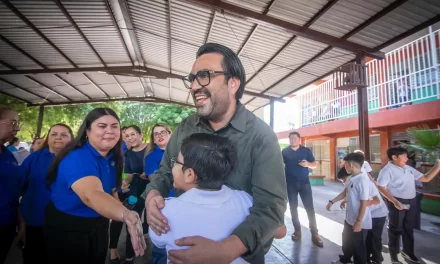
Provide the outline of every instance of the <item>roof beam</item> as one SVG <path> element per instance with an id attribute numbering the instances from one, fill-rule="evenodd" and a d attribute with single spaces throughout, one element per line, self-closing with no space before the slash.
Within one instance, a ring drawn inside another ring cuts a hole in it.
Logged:
<path id="1" fill-rule="evenodd" d="M 87 74 L 83 73 L 83 76 L 98 90 L 103 94 L 107 96 L 109 98 L 110 98 L 109 94 L 108 94 L 97 85 Z"/>
<path id="2" fill-rule="evenodd" d="M 6 92 L 3 91 L 5 90 L 0 90 L 0 94 L 3 94 L 9 97 L 13 98 L 17 100 L 22 101 L 26 103 L 31 104 L 31 102 L 18 97 L 14 95 L 10 94 Z"/>
<path id="3" fill-rule="evenodd" d="M 287 47 L 291 45 L 297 37 L 297 35 L 295 35 L 285 43 L 268 61 L 259 69 L 247 80 L 246 84 L 250 83 L 257 75 L 271 63 L 272 63 L 277 56 L 284 51 Z M 316 21 L 327 11 L 340 0 L 331 0 L 322 8 L 308 21 L 306 23 L 303 27 L 307 28 L 309 27 Z"/>
<path id="4" fill-rule="evenodd" d="M 45 74 L 66 73 L 70 73 L 77 72 L 84 73 L 84 75 L 93 85 L 103 93 L 106 94 L 103 90 L 96 85 L 84 72 L 105 72 L 111 75 L 126 75 L 134 77 L 143 77 L 154 76 L 150 78 L 162 78 L 160 79 L 173 78 L 180 79 L 184 76 L 177 74 L 144 67 L 120 66 L 111 66 L 109 67 L 95 67 L 73 68 L 62 68 L 46 69 L 24 70 L 20 70 L 16 69 L 14 70 L 0 71 L 0 75 L 12 75 L 16 74 L 20 75 Z M 265 99 L 272 99 L 279 102 L 285 102 L 285 100 L 281 98 L 257 93 L 245 90 L 244 93 L 248 95 L 257 97 Z"/>
<path id="5" fill-rule="evenodd" d="M 257 23 L 273 26 L 281 27 L 292 32 L 297 35 L 303 37 L 327 44 L 336 47 L 356 53 L 357 52 L 361 51 L 365 52 L 367 56 L 379 59 L 384 59 L 384 52 L 378 52 L 368 47 L 332 36 L 327 34 L 298 25 L 289 22 L 256 12 L 219 0 L 186 0 L 188 1 L 208 7 L 212 9 L 229 12 L 245 18 L 245 19 L 257 21 Z"/>
<path id="6" fill-rule="evenodd" d="M 49 102 L 53 102 L 52 101 L 37 94 L 27 89 L 17 85 L 7 80 L 0 77 L 0 81 L 5 83 L 9 85 L 17 88 L 23 91 L 33 95 L 43 100 L 45 100 Z"/>
<path id="7" fill-rule="evenodd" d="M 103 103 L 107 102 L 124 101 L 130 101 L 144 103 L 161 103 L 174 104 L 183 106 L 188 107 L 194 107 L 194 105 L 187 104 L 185 103 L 166 100 L 161 98 L 151 97 L 129 97 L 127 98 L 108 98 L 89 100 L 76 101 L 68 102 L 56 102 L 40 104 L 28 104 L 28 107 L 34 107 L 42 105 L 47 106 L 60 106 L 67 105 L 82 104 Z"/>
<path id="8" fill-rule="evenodd" d="M 213 28 L 216 18 L 216 16 L 217 12 L 215 11 L 214 11 L 210 25 L 210 26 L 206 35 L 205 40 L 205 45 L 208 41 Z"/>
<path id="9" fill-rule="evenodd" d="M 397 0 L 392 3 L 377 13 L 349 32 L 340 38 L 345 40 L 354 35 L 369 25 L 373 23 L 384 16 L 403 4 L 408 0 Z M 291 72 L 263 91 L 263 93 L 268 91 L 275 87 L 283 81 L 302 69 L 308 64 L 312 62 L 320 57 L 329 51 L 334 47 L 328 46 L 323 50 Z M 251 102 L 256 98 L 249 100 L 246 104 Z M 373 50 L 377 50 L 375 47 Z M 287 95 L 291 93 L 290 91 Z"/>
<path id="10" fill-rule="evenodd" d="M 61 94 L 52 88 L 49 87 L 43 83 L 30 76 L 25 76 L 29 79 L 38 85 L 43 86 L 41 87 L 45 88 L 55 94 L 61 97 L 70 101 L 72 101 L 72 99 L 66 96 Z"/>

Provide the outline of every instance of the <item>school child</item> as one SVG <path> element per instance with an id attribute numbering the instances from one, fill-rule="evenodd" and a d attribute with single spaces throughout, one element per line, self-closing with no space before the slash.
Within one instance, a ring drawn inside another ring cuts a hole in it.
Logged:
<path id="1" fill-rule="evenodd" d="M 416 193 L 415 180 L 422 182 L 429 182 L 440 173 L 440 160 L 437 160 L 433 168 L 428 173 L 424 174 L 418 171 L 410 166 L 406 165 L 408 158 L 406 149 L 401 147 L 392 147 L 387 150 L 387 155 L 389 159 L 389 163 L 380 171 L 377 182 L 379 190 L 389 202 L 388 207 L 389 212 L 388 217 L 388 224 L 389 248 L 392 264 L 402 264 L 398 259 L 398 255 L 400 251 L 400 239 L 402 236 L 403 246 L 402 256 L 408 263 L 420 263 L 419 259 L 415 256 L 414 247 L 414 237 L 413 232 L 416 221 L 417 212 Z"/>
<path id="2" fill-rule="evenodd" d="M 334 264 L 351 263 L 352 255 L 355 264 L 365 264 L 367 260 L 366 241 L 368 230 L 372 228 L 372 221 L 370 211 L 368 206 L 372 205 L 379 204 L 378 192 L 370 189 L 371 184 L 367 175 L 361 170 L 364 163 L 364 156 L 359 153 L 350 153 L 344 158 L 345 164 L 345 170 L 351 175 L 345 183 L 345 189 L 341 193 L 328 203 L 327 210 L 330 210 L 334 203 L 346 198 L 346 218 L 344 224 L 342 248 L 343 255 L 339 255 L 339 260 L 333 261 Z M 370 194 L 373 194 L 373 200 L 370 200 Z"/>

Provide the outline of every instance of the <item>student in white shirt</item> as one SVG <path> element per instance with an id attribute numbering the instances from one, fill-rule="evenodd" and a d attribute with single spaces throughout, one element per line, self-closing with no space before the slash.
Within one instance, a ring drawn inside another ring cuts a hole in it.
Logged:
<path id="1" fill-rule="evenodd" d="M 365 153 L 361 150 L 354 150 L 353 154 L 354 153 L 359 153 L 363 155 L 364 157 L 364 163 L 362 167 L 362 172 L 366 172 L 369 177 L 372 178 L 371 174 L 372 170 L 372 168 L 368 161 L 365 160 Z"/>
<path id="2" fill-rule="evenodd" d="M 366 245 L 366 238 L 368 230 L 372 228 L 372 220 L 368 206 L 378 204 L 379 202 L 377 190 L 370 188 L 371 183 L 368 177 L 361 169 L 364 162 L 364 156 L 359 153 L 350 153 L 344 158 L 345 164 L 345 170 L 351 175 L 345 183 L 345 189 L 339 195 L 329 202 L 326 208 L 329 210 L 334 203 L 346 198 L 346 217 L 344 225 L 342 247 L 343 255 L 339 255 L 339 260 L 333 261 L 334 264 L 347 263 L 351 263 L 352 255 L 355 264 L 365 264 L 367 260 Z M 374 200 L 369 200 L 372 195 Z"/>
<path id="3" fill-rule="evenodd" d="M 388 217 L 389 223 L 388 225 L 389 247 L 392 264 L 398 264 L 402 263 L 398 259 L 398 255 L 400 251 L 400 237 L 402 237 L 403 245 L 403 250 L 401 254 L 404 259 L 411 263 L 421 263 L 414 253 L 414 238 L 413 231 L 416 220 L 417 212 L 415 180 L 422 182 L 430 182 L 440 171 L 440 160 L 437 160 L 435 165 L 428 173 L 424 174 L 405 164 L 408 159 L 406 149 L 401 147 L 392 147 L 387 150 L 387 155 L 390 161 L 379 173 L 377 184 L 380 191 L 389 201 L 388 206 L 389 212 Z"/>
<path id="4" fill-rule="evenodd" d="M 221 241 L 227 238 L 238 225 L 243 222 L 250 213 L 249 209 L 253 204 L 253 199 L 248 193 L 227 187 L 224 183 L 237 158 L 235 148 L 229 139 L 223 137 L 202 133 L 195 133 L 184 139 L 178 157 L 171 159 L 171 165 L 174 182 L 174 188 L 184 190 L 183 194 L 176 198 L 165 198 L 165 207 L 160 211 L 168 220 L 170 231 L 159 236 L 155 232 L 149 231 L 150 238 L 155 246 L 161 248 L 166 248 L 167 252 L 172 249 L 185 249 L 189 247 L 178 247 L 174 242 L 182 237 L 201 236 L 216 241 Z M 285 226 L 278 229 L 275 238 L 280 238 L 286 235 Z M 231 263 L 248 263 L 241 258 L 237 258 Z"/>

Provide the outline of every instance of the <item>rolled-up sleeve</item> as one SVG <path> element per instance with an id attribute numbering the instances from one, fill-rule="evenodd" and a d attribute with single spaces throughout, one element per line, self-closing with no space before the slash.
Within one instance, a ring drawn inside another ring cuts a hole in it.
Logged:
<path id="1" fill-rule="evenodd" d="M 252 168 L 251 189 L 254 205 L 250 209 L 250 214 L 243 223 L 242 223 L 233 231 L 233 235 L 237 235 L 249 251 L 242 256 L 246 261 L 251 262 L 261 253 L 264 245 L 272 239 L 277 228 L 284 224 L 284 215 L 287 205 L 287 192 L 285 175 L 283 167 L 283 161 L 278 141 L 274 133 L 269 135 L 269 133 L 256 139 L 252 152 Z"/>
<path id="2" fill-rule="evenodd" d="M 160 165 L 159 169 L 154 172 L 150 177 L 150 182 L 147 186 L 145 191 L 142 195 L 143 198 L 146 198 L 148 192 L 154 189 L 160 192 L 163 197 L 167 197 L 171 190 L 173 186 L 173 178 L 171 173 L 170 162 L 170 158 L 177 156 L 178 152 L 177 140 L 178 132 L 178 127 L 175 132 L 171 137 L 168 143 L 162 159 Z"/>

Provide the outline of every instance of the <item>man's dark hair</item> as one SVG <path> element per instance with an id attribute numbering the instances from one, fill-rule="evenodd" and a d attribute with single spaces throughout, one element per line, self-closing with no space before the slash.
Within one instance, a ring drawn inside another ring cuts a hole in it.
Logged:
<path id="1" fill-rule="evenodd" d="M 296 135 L 299 139 L 301 137 L 299 133 L 300 132 L 293 131 L 295 132 L 290 132 L 289 134 L 289 138 L 294 135 Z"/>
<path id="2" fill-rule="evenodd" d="M 398 157 L 400 155 L 404 154 L 408 154 L 408 150 L 402 147 L 398 146 L 399 147 L 390 147 L 387 151 L 387 156 L 390 161 L 392 161 L 392 156 L 394 156 Z"/>
<path id="3" fill-rule="evenodd" d="M 196 184 L 202 189 L 220 190 L 226 179 L 233 167 L 236 159 L 236 151 L 234 146 L 230 140 L 224 137 L 202 133 L 195 133 L 185 138 L 182 143 L 181 152 L 184 159 L 184 164 L 183 169 L 188 168 L 192 168 L 195 172 L 197 176 Z"/>
<path id="4" fill-rule="evenodd" d="M 358 164 L 361 168 L 363 166 L 365 159 L 363 155 L 359 153 L 350 153 L 344 157 L 344 161 L 349 162 L 354 162 Z"/>
<path id="5" fill-rule="evenodd" d="M 222 65 L 223 71 L 228 72 L 225 74 L 225 78 L 226 82 L 231 78 L 237 77 L 240 81 L 240 86 L 236 93 L 236 101 L 239 102 L 243 95 L 245 87 L 246 80 L 246 76 L 244 68 L 237 54 L 235 53 L 229 48 L 220 44 L 214 43 L 207 43 L 201 46 L 197 52 L 197 58 L 205 54 L 214 53 L 220 53 L 223 57 Z"/>

